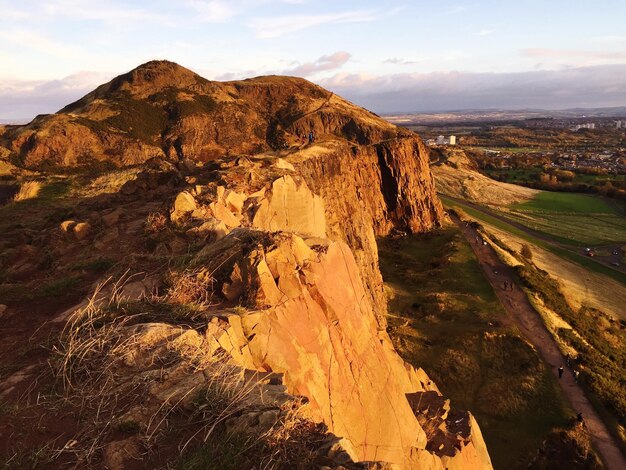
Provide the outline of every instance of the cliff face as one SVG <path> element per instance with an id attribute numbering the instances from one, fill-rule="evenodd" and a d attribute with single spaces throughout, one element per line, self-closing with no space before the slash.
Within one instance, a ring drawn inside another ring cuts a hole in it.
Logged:
<path id="1" fill-rule="evenodd" d="M 163 234 L 146 236 L 151 255 L 187 251 L 188 260 L 182 275 L 193 278 L 211 304 L 202 306 L 202 328 L 187 328 L 180 338 L 192 338 L 194 366 L 219 360 L 249 371 L 273 375 L 290 396 L 303 397 L 305 415 L 339 438 L 342 452 L 353 461 L 387 461 L 401 468 L 464 469 L 492 468 L 478 425 L 469 413 L 455 411 L 423 370 L 410 367 L 398 357 L 384 329 L 386 308 L 375 239 L 392 231 L 417 232 L 428 230 L 439 222 L 443 214 L 429 170 L 426 151 L 418 136 L 390 125 L 373 114 L 301 79 L 266 77 L 241 82 L 213 83 L 170 63 L 150 63 L 104 85 L 56 115 L 39 118 L 28 125 L 4 132 L 5 144 L 25 166 L 55 165 L 70 166 L 96 160 L 116 165 L 142 162 L 155 155 L 178 162 L 186 182 L 175 195 L 168 192 L 183 179 L 164 162 L 123 185 L 116 202 L 169 199 L 169 209 L 159 226 Z M 189 396 L 207 377 L 196 372 L 193 380 L 169 372 L 164 383 L 154 385 L 153 390 L 177 390 L 177 396 Z M 99 250 L 125 250 L 115 240 L 121 230 L 113 220 L 110 236 L 81 235 L 81 244 L 98 243 Z M 172 326 L 148 324 L 124 334 L 136 335 L 138 331 L 170 331 Z M 313 130 L 316 143 L 302 143 L 301 137 Z M 162 394 L 150 394 L 151 406 Z M 133 413 L 133 420 L 150 413 Z M 146 361 L 133 358 L 133 367 Z M 120 253 L 120 262 L 131 253 Z M 129 368 L 129 377 L 139 372 Z"/>
<path id="2" fill-rule="evenodd" d="M 361 270 L 363 278 L 373 302 L 380 327 L 385 327 L 384 315 L 386 308 L 378 262 L 376 236 L 386 236 L 394 229 L 412 233 L 422 232 L 435 226 L 441 218 L 442 212 L 428 168 L 427 154 L 420 139 L 416 135 L 363 146 L 328 145 L 314 153 L 312 149 L 292 155 L 288 161 L 301 162 L 299 170 L 313 191 L 324 199 L 326 206 L 327 234 L 329 238 L 343 240 L 349 244 Z"/>

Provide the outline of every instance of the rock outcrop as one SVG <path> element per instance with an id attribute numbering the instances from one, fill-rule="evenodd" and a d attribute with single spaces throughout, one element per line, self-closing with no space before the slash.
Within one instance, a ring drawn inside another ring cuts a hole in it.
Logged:
<path id="1" fill-rule="evenodd" d="M 326 246 L 317 245 L 315 240 L 287 233 L 269 235 L 263 232 L 238 229 L 219 242 L 219 246 L 209 246 L 198 254 L 195 264 L 217 274 L 215 290 L 232 292 L 230 299 L 247 308 L 243 313 L 226 312 L 214 318 L 207 330 L 207 339 L 215 345 L 210 350 L 222 349 L 242 368 L 281 374 L 289 393 L 307 398 L 310 419 L 326 424 L 330 432 L 343 438 L 342 447 L 354 461 L 387 461 L 405 468 L 490 468 L 490 461 L 476 423 L 468 412 L 458 413 L 465 426 L 460 426 L 458 420 L 446 428 L 437 419 L 421 415 L 422 409 L 414 406 L 415 396 L 426 393 L 440 398 L 439 390 L 422 369 L 416 370 L 404 363 L 395 352 L 387 335 L 378 331 L 374 312 L 350 249 L 345 243 L 328 241 Z M 447 439 L 445 450 L 438 447 L 442 439 Z"/>
<path id="2" fill-rule="evenodd" d="M 395 351 L 385 330 L 386 305 L 378 263 L 376 238 L 393 232 L 421 232 L 436 226 L 443 215 L 428 167 L 427 153 L 420 138 L 300 78 L 268 77 L 225 83 L 210 82 L 170 62 L 151 62 L 115 79 L 51 116 L 39 117 L 30 124 L 5 130 L 1 142 L 24 167 L 145 164 L 147 169 L 123 184 L 114 201 L 164 201 L 168 207 L 137 222 L 110 206 L 93 225 L 80 226 L 84 219 L 67 220 L 56 230 L 66 238 L 71 235 L 85 245 L 111 246 L 118 235 L 142 237 L 145 259 L 179 255 L 182 272 L 167 273 L 162 302 L 185 304 L 199 298 L 199 312 L 194 312 L 194 327 L 168 324 L 166 314 L 159 312 L 161 323 L 152 321 L 108 330 L 124 337 L 119 342 L 139 347 L 126 355 L 112 380 L 118 392 L 140 379 L 148 391 L 143 402 L 127 412 L 139 423 L 149 408 L 179 398 L 180 403 L 210 382 L 212 365 L 218 361 L 243 373 L 274 377 L 259 387 L 258 403 L 270 389 L 275 400 L 261 414 L 238 413 L 239 425 L 269 423 L 279 415 L 283 403 L 298 399 L 308 420 L 321 425 L 336 438 L 327 454 L 340 455 L 344 462 L 388 462 L 393 468 L 438 469 L 490 469 L 491 463 L 476 422 L 469 413 L 454 410 L 422 369 L 415 369 L 402 361 Z M 156 351 L 167 356 L 174 349 L 178 365 L 154 369 Z M 126 444 L 114 445 L 105 454 L 115 462 Z M 426 397 L 438 409 L 424 408 L 416 397 Z M 118 228 L 120 217 L 124 223 L 123 233 Z M 305 141 L 311 131 L 315 142 Z M 68 311 L 60 319 L 74 318 Z M 186 284 L 175 283 L 177 274 Z"/>

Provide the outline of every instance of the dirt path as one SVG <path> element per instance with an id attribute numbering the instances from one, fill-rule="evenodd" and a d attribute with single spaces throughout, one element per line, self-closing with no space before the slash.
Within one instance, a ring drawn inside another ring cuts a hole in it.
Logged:
<path id="1" fill-rule="evenodd" d="M 530 304 L 526 295 L 516 282 L 516 277 L 511 269 L 500 260 L 491 246 L 482 244 L 480 237 L 474 229 L 454 218 L 475 253 L 485 273 L 486 277 L 493 287 L 500 301 L 508 313 L 510 318 L 518 327 L 526 338 L 532 343 L 552 369 L 552 373 L 558 378 L 558 367 L 562 365 L 565 369 L 563 376 L 558 382 L 576 412 L 582 413 L 586 425 L 591 435 L 593 443 L 608 470 L 621 470 L 626 469 L 626 459 L 613 439 L 608 430 L 586 397 L 581 387 L 577 384 L 571 371 L 565 366 L 566 362 L 552 337 L 545 327 L 541 318 Z M 505 291 L 503 287 L 505 282 L 514 288 Z"/>

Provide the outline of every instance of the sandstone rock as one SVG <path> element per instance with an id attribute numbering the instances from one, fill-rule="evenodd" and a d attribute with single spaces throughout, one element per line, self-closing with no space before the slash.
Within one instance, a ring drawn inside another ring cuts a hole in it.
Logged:
<path id="1" fill-rule="evenodd" d="M 73 232 L 77 240 L 83 240 L 89 236 L 92 230 L 92 225 L 88 222 L 81 222 L 76 224 L 73 228 Z"/>
<path id="2" fill-rule="evenodd" d="M 222 222 L 229 228 L 239 227 L 241 223 L 241 216 L 237 216 L 227 207 L 223 203 L 215 202 L 209 205 L 213 217 Z"/>
<path id="3" fill-rule="evenodd" d="M 184 191 L 177 195 L 176 199 L 175 199 L 173 208 L 171 212 L 171 220 L 175 222 L 181 219 L 181 218 L 197 209 L 196 199 L 188 192 Z"/>
<path id="4" fill-rule="evenodd" d="M 253 248 L 233 269 L 227 287 L 257 298 L 256 309 L 241 316 L 231 315 L 210 322 L 205 335 L 211 351 L 224 350 L 241 367 L 283 374 L 288 393 L 309 398 L 308 410 L 312 419 L 323 421 L 332 433 L 345 439 L 334 455 L 341 462 L 380 460 L 393 463 L 402 468 L 443 468 L 443 457 L 449 468 L 491 468 L 480 434 L 468 435 L 469 425 L 459 434 L 446 434 L 456 450 L 444 455 L 427 448 L 430 442 L 418 417 L 423 415 L 436 425 L 448 419 L 449 401 L 435 391 L 423 370 L 415 370 L 399 359 L 383 332 L 377 331 L 374 313 L 363 286 L 355 260 L 346 244 L 330 242 L 326 252 L 317 253 L 309 248 L 300 237 L 290 234 L 275 234 L 268 249 Z M 440 408 L 413 413 L 407 394 L 426 392 Z M 298 275 L 286 290 L 281 289 L 281 280 L 290 278 L 293 270 Z M 285 392 L 280 384 L 276 389 L 279 396 Z"/>
<path id="5" fill-rule="evenodd" d="M 111 226 L 117 224 L 122 214 L 122 209 L 118 208 L 117 208 L 103 214 L 102 216 L 102 220 L 106 226 Z"/>
<path id="6" fill-rule="evenodd" d="M 132 195 L 136 193 L 138 191 L 139 187 L 136 180 L 130 180 L 125 183 L 124 183 L 120 189 L 120 193 L 124 194 L 125 195 Z"/>
<path id="7" fill-rule="evenodd" d="M 74 228 L 76 224 L 76 221 L 71 220 L 67 220 L 63 222 L 60 225 L 61 230 L 66 233 L 72 233 Z"/>
<path id="8" fill-rule="evenodd" d="M 289 170 L 290 171 L 295 172 L 295 169 L 293 165 L 285 160 L 281 158 L 278 158 L 274 164 L 274 167 L 281 169 Z"/>
<path id="9" fill-rule="evenodd" d="M 225 194 L 224 201 L 227 207 L 235 214 L 241 214 L 245 202 L 247 197 L 244 193 L 240 193 L 233 191 L 229 191 Z"/>
<path id="10" fill-rule="evenodd" d="M 230 231 L 226 225 L 221 221 L 211 217 L 200 225 L 200 226 L 189 229 L 186 233 L 189 235 L 199 237 L 213 237 L 213 239 L 218 240 L 222 238 L 227 235 Z"/>
<path id="11" fill-rule="evenodd" d="M 324 202 L 320 197 L 313 194 L 304 182 L 296 183 L 292 177 L 288 175 L 275 180 L 272 184 L 270 192 L 266 194 L 257 207 L 252 223 L 254 227 L 264 230 L 271 231 L 283 230 L 316 237 L 326 237 L 326 224 L 324 208 Z"/>
<path id="12" fill-rule="evenodd" d="M 1 304 L 0 305 L 0 319 L 4 316 L 7 311 L 8 307 L 7 305 Z"/>
<path id="13" fill-rule="evenodd" d="M 139 439 L 136 437 L 131 437 L 124 440 L 110 442 L 105 447 L 103 453 L 103 463 L 105 469 L 112 470 L 123 470 L 127 468 L 127 464 L 135 461 L 135 463 L 141 459 L 141 445 Z"/>
<path id="14" fill-rule="evenodd" d="M 232 272 L 230 276 L 230 282 L 226 282 L 223 284 L 222 291 L 227 300 L 232 301 L 238 300 L 244 292 L 244 283 L 239 264 L 235 264 Z"/>

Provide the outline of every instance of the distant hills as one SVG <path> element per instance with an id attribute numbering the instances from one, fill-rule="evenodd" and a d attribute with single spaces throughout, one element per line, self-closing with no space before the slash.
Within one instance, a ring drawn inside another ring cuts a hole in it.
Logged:
<path id="1" fill-rule="evenodd" d="M 452 122 L 511 121 L 538 118 L 571 119 L 586 118 L 621 118 L 626 117 L 626 105 L 617 107 L 591 108 L 575 108 L 559 110 L 529 109 L 512 110 L 500 109 L 471 109 L 441 112 L 393 113 L 382 115 L 389 121 L 395 124 L 429 122 Z"/>

